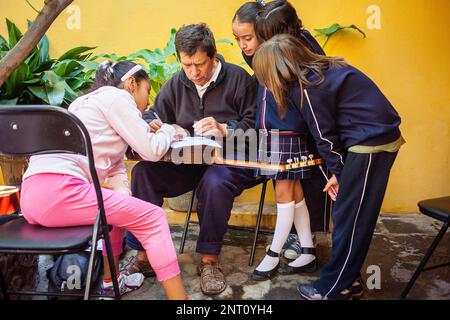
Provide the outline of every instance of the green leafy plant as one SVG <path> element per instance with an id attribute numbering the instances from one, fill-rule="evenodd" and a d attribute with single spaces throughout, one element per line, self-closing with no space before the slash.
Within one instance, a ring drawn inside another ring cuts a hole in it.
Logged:
<path id="1" fill-rule="evenodd" d="M 157 48 L 153 50 L 145 49 L 140 50 L 127 56 L 127 59 L 139 63 L 145 67 L 149 75 L 152 89 L 153 90 L 150 97 L 151 102 L 153 102 L 156 96 L 165 82 L 181 69 L 181 65 L 177 57 L 174 41 L 177 29 L 171 28 L 171 35 L 165 47 L 161 49 Z"/>
<path id="2" fill-rule="evenodd" d="M 48 104 L 60 106 L 66 106 L 89 88 L 94 80 L 95 73 L 100 61 L 108 59 L 114 62 L 129 60 L 140 64 L 145 68 L 149 75 L 152 91 L 150 95 L 150 102 L 153 103 L 162 86 L 176 73 L 182 69 L 177 56 L 174 41 L 177 30 L 172 27 L 169 39 L 164 48 L 148 49 L 143 49 L 129 55 L 121 56 L 113 53 L 92 55 L 92 51 L 96 47 L 76 47 L 66 52 L 57 59 L 50 59 L 49 54 L 49 41 L 45 35 L 22 64 L 16 69 L 0 89 L 0 104 Z M 13 47 L 23 35 L 13 22 L 7 21 L 9 41 L 0 36 L 0 59 Z M 216 41 L 220 44 L 233 45 L 232 41 L 225 39 Z"/>
<path id="3" fill-rule="evenodd" d="M 327 38 L 323 46 L 321 47 L 325 48 L 326 45 L 332 36 L 336 34 L 338 32 L 342 30 L 348 29 L 352 29 L 356 30 L 362 34 L 365 39 L 366 35 L 363 31 L 353 24 L 348 26 L 342 26 L 337 23 L 335 23 L 330 26 L 326 28 L 318 29 L 313 29 L 318 33 L 315 37 L 325 36 Z"/>
<path id="4" fill-rule="evenodd" d="M 49 55 L 49 43 L 48 39 L 45 35 L 30 53 L 25 60 L 10 76 L 0 89 L 0 104 L 49 104 L 59 106 L 66 106 L 80 95 L 91 85 L 98 63 L 91 59 L 92 51 L 96 47 L 76 47 L 68 51 L 56 59 L 51 59 Z M 22 36 L 22 33 L 16 25 L 6 18 L 8 33 L 8 42 L 4 37 L 0 36 L 0 59 L 4 57 L 8 51 L 12 49 Z M 28 21 L 28 28 L 32 23 Z"/>

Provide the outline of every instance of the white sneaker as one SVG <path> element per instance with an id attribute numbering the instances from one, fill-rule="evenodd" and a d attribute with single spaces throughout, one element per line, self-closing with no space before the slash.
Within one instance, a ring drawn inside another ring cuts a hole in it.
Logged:
<path id="1" fill-rule="evenodd" d="M 284 257 L 289 260 L 294 260 L 298 258 L 300 256 L 301 252 L 301 246 L 300 242 L 297 237 L 297 239 L 296 240 L 292 242 L 284 252 Z"/>
<path id="2" fill-rule="evenodd" d="M 295 234 L 289 234 L 289 235 L 283 246 L 281 251 L 280 254 L 281 256 L 285 251 L 285 250 L 291 246 L 293 242 L 297 241 L 298 243 L 298 236 Z M 270 244 L 266 246 L 266 251 L 267 253 L 270 248 L 271 244 Z"/>
<path id="3" fill-rule="evenodd" d="M 142 284 L 145 279 L 144 275 L 141 273 L 135 273 L 130 275 L 126 275 L 121 273 L 118 279 L 119 289 L 120 295 L 123 295 L 127 293 L 135 290 L 139 288 Z M 105 295 L 114 296 L 114 288 L 112 282 L 107 284 L 103 282 L 101 286 L 101 295 Z"/>
<path id="4" fill-rule="evenodd" d="M 284 256 L 286 259 L 290 260 L 294 260 L 298 258 L 300 256 L 301 252 L 301 245 L 299 241 L 298 236 L 295 234 L 289 234 L 289 235 L 282 249 L 280 254 Z M 314 247 L 316 246 L 316 238 L 315 234 L 312 234 L 312 236 Z M 266 253 L 270 248 L 270 244 L 266 246 Z"/>
<path id="5" fill-rule="evenodd" d="M 289 260 L 294 260 L 298 258 L 300 256 L 301 252 L 301 246 L 300 242 L 296 236 L 295 240 L 290 243 L 284 252 L 284 257 Z M 315 234 L 312 234 L 313 246 L 316 247 L 316 238 Z"/>

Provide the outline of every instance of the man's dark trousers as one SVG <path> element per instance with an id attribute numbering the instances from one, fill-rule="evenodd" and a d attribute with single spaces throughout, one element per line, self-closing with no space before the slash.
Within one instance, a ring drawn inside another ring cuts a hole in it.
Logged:
<path id="1" fill-rule="evenodd" d="M 228 226 L 228 222 L 235 197 L 240 195 L 244 189 L 251 188 L 262 181 L 254 178 L 252 170 L 222 166 L 190 165 L 186 164 L 178 165 L 166 162 L 151 162 L 141 161 L 132 169 L 132 190 L 133 196 L 162 207 L 164 197 L 174 197 L 185 193 L 197 187 L 196 192 L 198 201 L 197 212 L 199 220 L 200 230 L 196 251 L 202 254 L 219 255 L 222 247 L 223 238 Z M 139 242 L 129 231 L 126 236 L 127 245 L 136 250 L 144 250 Z"/>

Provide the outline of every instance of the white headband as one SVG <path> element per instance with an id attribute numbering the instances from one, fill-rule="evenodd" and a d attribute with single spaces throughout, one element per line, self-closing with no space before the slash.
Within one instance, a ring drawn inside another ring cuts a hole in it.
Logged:
<path id="1" fill-rule="evenodd" d="M 127 73 L 122 76 L 121 80 L 122 82 L 126 80 L 136 73 L 137 72 L 143 69 L 141 65 L 135 65 L 134 67 L 130 69 Z"/>

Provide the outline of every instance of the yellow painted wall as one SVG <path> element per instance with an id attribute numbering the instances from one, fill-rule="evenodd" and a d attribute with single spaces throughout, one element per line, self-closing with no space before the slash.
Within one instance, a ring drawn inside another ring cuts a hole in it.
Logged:
<path id="1" fill-rule="evenodd" d="M 367 38 L 362 40 L 358 33 L 351 31 L 342 33 L 331 40 L 326 47 L 327 54 L 344 56 L 348 61 L 366 73 L 376 82 L 398 110 L 403 119 L 402 130 L 407 143 L 401 151 L 392 173 L 383 208 L 384 212 L 417 212 L 416 202 L 421 198 L 448 195 L 448 181 L 450 177 L 450 76 L 450 38 L 447 33 L 450 0 L 411 0 L 407 1 L 395 0 L 291 0 L 292 4 L 297 8 L 306 28 L 311 29 L 325 27 L 335 22 L 342 24 L 355 24 L 366 32 Z M 127 54 L 142 48 L 152 48 L 164 46 L 168 38 L 170 28 L 202 21 L 208 23 L 218 39 L 233 39 L 230 24 L 235 11 L 244 1 L 236 0 L 219 1 L 203 0 L 178 1 L 142 0 L 121 1 L 117 0 L 75 0 L 74 3 L 80 11 L 81 29 L 68 30 L 67 24 L 73 17 L 73 13 L 63 12 L 48 32 L 52 50 L 51 54 L 56 56 L 68 49 L 78 45 L 98 46 L 97 52 Z M 0 0 L 0 34 L 6 35 L 4 18 L 8 17 L 23 29 L 26 25 L 26 18 L 33 19 L 36 13 L 22 0 Z M 371 15 L 367 11 L 370 5 L 379 6 L 381 15 L 381 29 L 369 30 L 367 22 Z M 229 61 L 239 64 L 242 60 L 238 46 L 220 45 L 219 49 Z M 245 198 L 258 198 L 257 191 L 246 192 Z M 36 7 L 40 7 L 44 0 L 29 0 Z"/>

